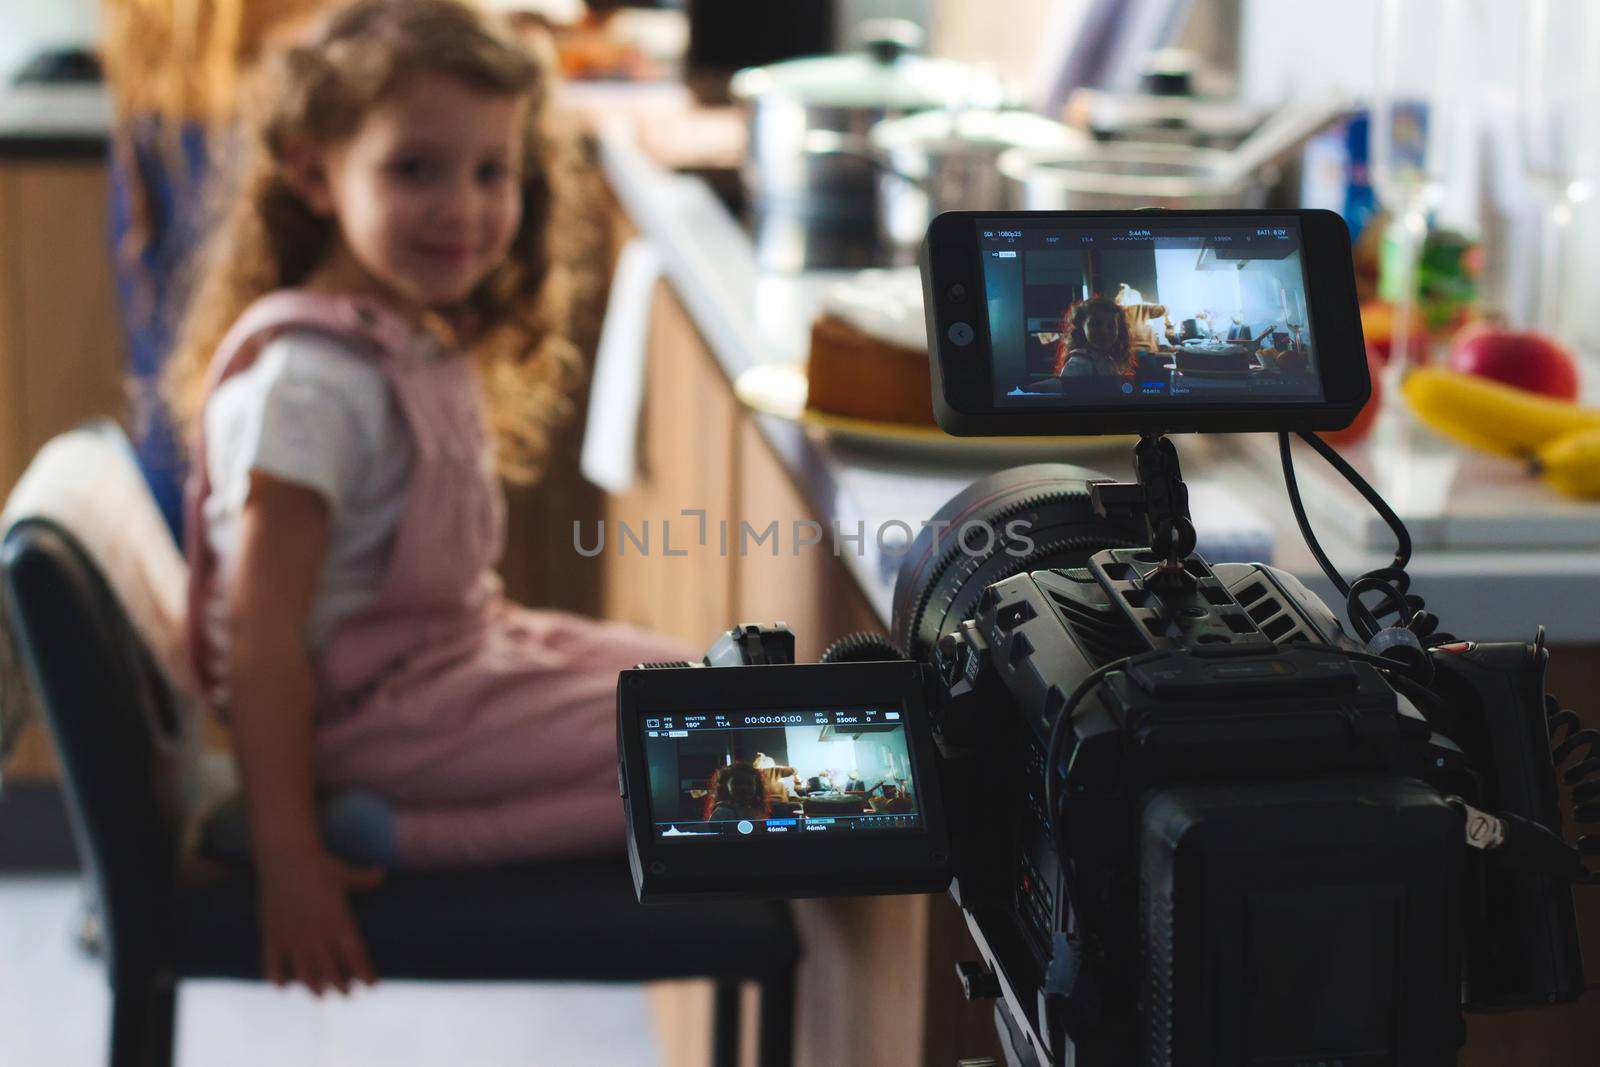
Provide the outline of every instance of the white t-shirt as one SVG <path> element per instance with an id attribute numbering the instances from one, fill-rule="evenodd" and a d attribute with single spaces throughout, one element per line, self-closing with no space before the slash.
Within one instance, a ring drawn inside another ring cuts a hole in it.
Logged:
<path id="1" fill-rule="evenodd" d="M 226 663 L 225 595 L 238 555 L 239 519 L 249 491 L 252 470 L 316 491 L 329 503 L 329 552 L 317 587 L 307 631 L 308 648 L 320 649 L 340 621 L 369 602 L 377 592 L 404 504 L 413 451 L 412 437 L 385 376 L 369 356 L 354 351 L 337 337 L 310 329 L 289 330 L 266 343 L 251 366 L 227 379 L 213 394 L 203 413 L 211 491 L 205 505 L 206 530 L 217 568 L 207 619 L 209 640 L 220 665 Z"/>

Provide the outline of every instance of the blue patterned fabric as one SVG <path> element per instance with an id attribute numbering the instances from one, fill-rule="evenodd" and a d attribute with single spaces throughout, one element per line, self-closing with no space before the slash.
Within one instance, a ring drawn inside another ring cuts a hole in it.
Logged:
<path id="1" fill-rule="evenodd" d="M 175 127 L 152 116 L 127 120 L 115 133 L 116 144 L 111 154 L 111 254 L 123 318 L 131 384 L 133 442 L 141 468 L 164 517 L 181 544 L 182 533 L 182 488 L 186 465 L 167 412 L 158 395 L 159 376 L 172 349 L 183 306 L 185 275 L 204 231 L 204 183 L 210 167 L 206 132 L 198 122 Z"/>

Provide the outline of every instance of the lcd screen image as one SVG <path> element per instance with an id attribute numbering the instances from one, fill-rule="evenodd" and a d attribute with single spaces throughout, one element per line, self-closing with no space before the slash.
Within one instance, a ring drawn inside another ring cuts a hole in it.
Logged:
<path id="1" fill-rule="evenodd" d="M 1298 224 L 1292 219 L 1259 218 L 1217 226 L 1190 221 L 1098 219 L 1083 228 L 1030 228 L 1009 220 L 978 220 L 997 405 L 1015 407 L 1113 404 L 1181 400 L 1216 403 L 1321 402 L 1323 395 L 1312 337 Z"/>
<path id="2" fill-rule="evenodd" d="M 922 821 L 902 713 L 898 709 L 861 707 L 750 712 L 647 713 L 640 721 L 650 784 L 650 807 L 655 836 L 660 839 L 761 838 L 774 835 L 847 834 L 921 829 Z"/>

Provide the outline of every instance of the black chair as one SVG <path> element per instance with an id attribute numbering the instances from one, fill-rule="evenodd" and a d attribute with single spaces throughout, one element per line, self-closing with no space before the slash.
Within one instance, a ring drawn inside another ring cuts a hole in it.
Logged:
<path id="1" fill-rule="evenodd" d="M 71 534 L 47 519 L 25 519 L 11 528 L 0 547 L 7 610 L 54 739 L 79 850 L 99 893 L 113 1003 L 111 1067 L 171 1067 L 177 984 L 184 977 L 260 977 L 255 891 L 247 871 L 201 880 L 180 874 L 183 799 L 178 795 L 180 721 L 176 701 L 144 643 L 133 630 L 104 579 Z M 741 981 L 760 985 L 759 1050 L 763 1067 L 787 1067 L 791 1060 L 797 938 L 790 912 L 781 902 L 641 907 L 633 898 L 625 860 L 620 859 L 437 872 L 393 872 L 380 889 L 355 900 L 355 914 L 378 974 L 393 979 L 641 982 L 707 976 L 715 981 L 714 1065 L 731 1067 L 737 1056 Z"/>

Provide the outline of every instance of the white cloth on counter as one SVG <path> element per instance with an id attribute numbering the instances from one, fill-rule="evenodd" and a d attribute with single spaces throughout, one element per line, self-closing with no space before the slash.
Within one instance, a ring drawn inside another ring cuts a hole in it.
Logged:
<path id="1" fill-rule="evenodd" d="M 878 572 L 892 581 L 906 555 L 894 539 L 904 534 L 902 527 L 885 525 L 896 521 L 910 526 L 913 537 L 946 503 L 981 475 L 977 472 L 952 474 L 896 467 L 875 468 L 853 463 L 841 467 L 837 475 L 840 495 L 851 505 L 851 525 L 857 517 L 865 520 L 867 531 L 865 551 L 878 552 L 874 534 L 881 527 L 887 551 L 879 553 Z M 1216 482 L 1189 483 L 1191 516 L 1198 532 L 1197 551 L 1209 562 L 1272 562 L 1275 538 L 1269 520 L 1226 487 Z"/>
<path id="2" fill-rule="evenodd" d="M 596 355 L 580 464 L 582 475 L 595 486 L 610 493 L 623 493 L 633 484 L 637 467 L 637 436 L 645 384 L 646 357 L 653 291 L 662 274 L 662 259 L 652 243 L 636 237 L 624 247 L 617 261 Z"/>

